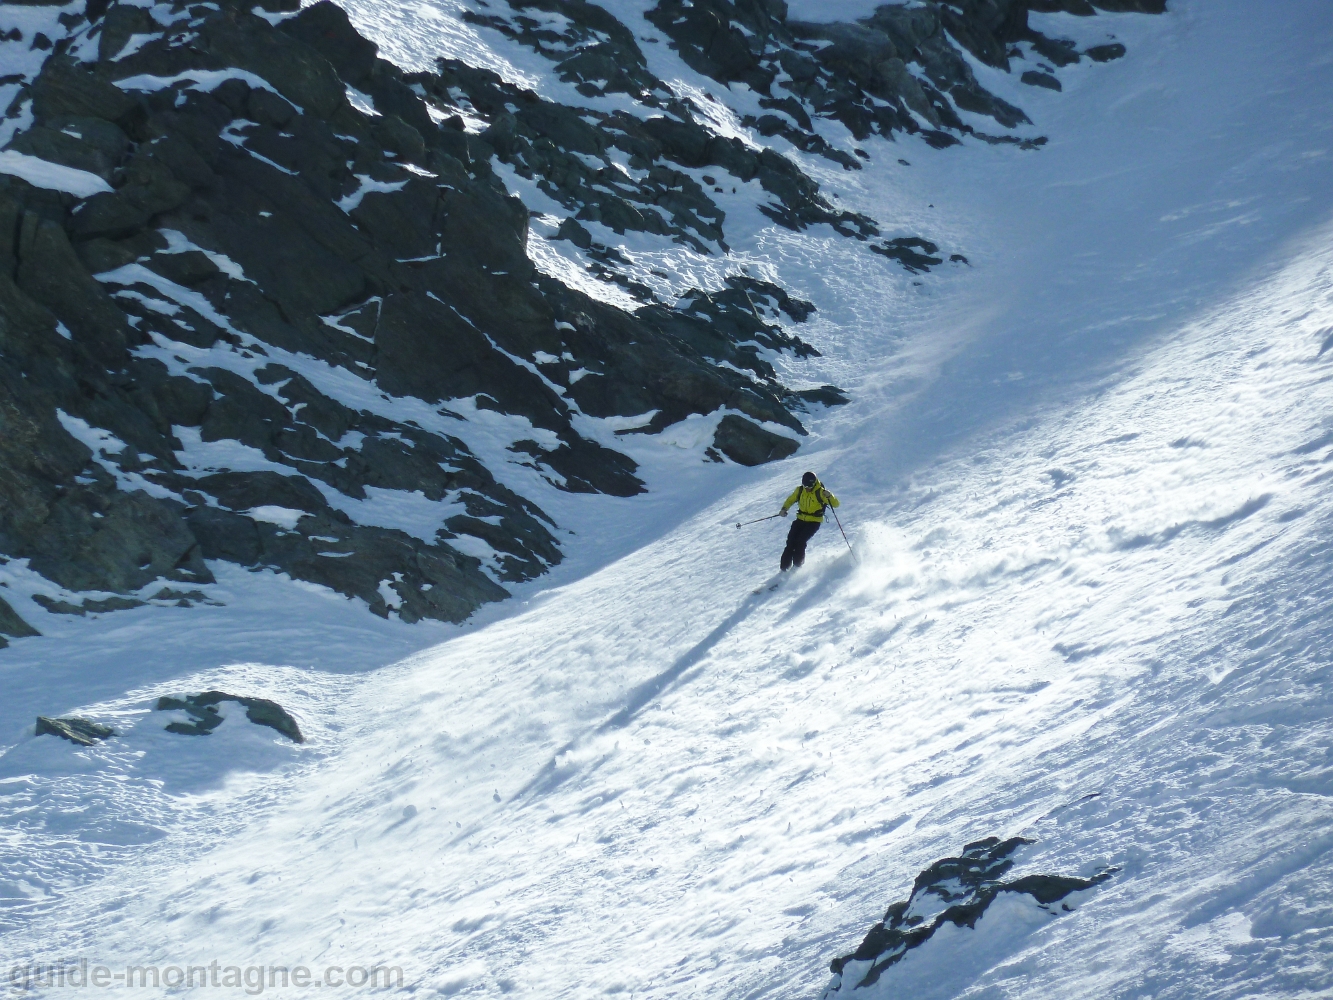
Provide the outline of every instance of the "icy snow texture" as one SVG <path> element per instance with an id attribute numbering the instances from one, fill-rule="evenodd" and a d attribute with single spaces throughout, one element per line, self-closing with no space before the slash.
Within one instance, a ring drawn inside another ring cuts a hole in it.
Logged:
<path id="1" fill-rule="evenodd" d="M 980 836 L 1023 834 L 1037 840 L 1017 870 L 1087 875 L 1106 864 L 1122 871 L 1058 919 L 1006 903 L 971 931 L 948 932 L 856 997 L 1153 997 L 1313 997 L 1332 990 L 1333 903 L 1330 651 L 1333 645 L 1333 157 L 1326 3 L 1175 0 L 1167 17 L 1066 18 L 1071 30 L 1112 32 L 1130 48 L 1123 61 L 1064 69 L 1064 94 L 1008 86 L 1052 142 L 1040 154 L 971 144 L 938 153 L 910 140 L 871 142 L 872 163 L 855 176 L 809 164 L 846 204 L 968 252 L 975 269 L 912 278 L 847 241 L 764 228 L 734 242 L 821 309 L 802 334 L 824 352 L 822 373 L 856 391 L 853 405 L 821 416 L 795 462 L 695 479 L 635 502 L 570 501 L 570 563 L 465 629 L 378 622 L 328 592 L 218 566 L 225 608 L 141 609 L 88 620 L 45 615 L 17 597 L 39 586 L 18 562 L 0 568 L 17 605 L 51 637 L 21 641 L 3 653 L 5 757 L 0 758 L 5 954 L 47 960 L 78 952 L 110 962 L 400 965 L 425 995 L 818 997 L 829 958 L 849 952 L 922 867 Z M 807 465 L 838 491 L 860 565 L 830 526 L 817 535 L 806 569 L 773 593 L 751 594 L 777 556 L 782 521 L 735 531 L 734 521 L 770 512 Z M 302 748 L 231 718 L 210 738 L 167 737 L 151 698 L 210 686 L 280 700 L 311 738 Z M 107 720 L 126 735 L 89 751 L 30 733 L 37 711 Z M 477 34 L 423 3 L 383 15 L 416 18 L 479 47 Z M 667 446 L 642 441 L 650 474 L 665 480 Z M 411 648 L 446 637 L 445 643 L 379 670 Z"/>

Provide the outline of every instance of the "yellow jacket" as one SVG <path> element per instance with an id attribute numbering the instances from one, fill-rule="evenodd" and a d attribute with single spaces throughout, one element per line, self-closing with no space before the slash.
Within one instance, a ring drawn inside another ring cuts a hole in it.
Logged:
<path id="1" fill-rule="evenodd" d="M 825 505 L 836 507 L 840 506 L 838 499 L 817 481 L 814 487 L 808 488 L 799 485 L 783 504 L 782 511 L 784 515 L 793 504 L 798 504 L 797 520 L 822 523 Z"/>

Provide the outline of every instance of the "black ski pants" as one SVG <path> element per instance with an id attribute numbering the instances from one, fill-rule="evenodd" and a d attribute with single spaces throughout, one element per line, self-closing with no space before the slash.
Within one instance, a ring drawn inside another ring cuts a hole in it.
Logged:
<path id="1" fill-rule="evenodd" d="M 797 519 L 790 527 L 786 544 L 781 557 L 781 570 L 786 571 L 793 566 L 800 567 L 804 563 L 806 545 L 820 527 L 820 522 Z"/>

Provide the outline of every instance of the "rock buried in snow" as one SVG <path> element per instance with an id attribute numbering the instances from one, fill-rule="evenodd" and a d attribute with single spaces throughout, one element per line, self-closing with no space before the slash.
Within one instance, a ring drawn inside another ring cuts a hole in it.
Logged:
<path id="1" fill-rule="evenodd" d="M 1029 894 L 1040 906 L 1048 908 L 1075 892 L 1093 887 L 1109 879 L 1117 869 L 1103 871 L 1089 879 L 1056 875 L 1028 875 L 1008 882 L 1002 879 L 1013 866 L 1016 849 L 1033 841 L 1018 837 L 1002 841 L 992 836 L 965 846 L 960 856 L 941 859 L 917 875 L 909 900 L 892 903 L 881 922 L 874 925 L 854 953 L 831 960 L 830 970 L 837 978 L 824 993 L 825 998 L 839 991 L 847 983 L 854 989 L 874 984 L 888 968 L 901 960 L 910 951 L 926 943 L 945 923 L 972 929 L 1001 892 Z"/>
<path id="2" fill-rule="evenodd" d="M 78 604 L 57 600 L 41 594 L 33 595 L 33 600 L 49 613 L 78 616 L 83 617 L 90 613 L 94 614 L 131 609 L 144 606 L 144 602 L 135 598 L 113 596 L 106 599 L 87 599 Z"/>
<path id="3" fill-rule="evenodd" d="M 1123 57 L 1126 53 L 1126 47 L 1118 42 L 1090 47 L 1085 53 L 1096 62 L 1106 62 Z"/>
<path id="4" fill-rule="evenodd" d="M 845 405 L 850 401 L 847 396 L 838 386 L 828 385 L 814 388 L 799 390 L 794 393 L 795 398 L 800 400 L 800 405 L 808 409 L 810 404 L 818 404 L 828 407 Z"/>
<path id="5" fill-rule="evenodd" d="M 941 257 L 931 256 L 939 251 L 939 247 L 932 242 L 913 237 L 889 240 L 880 245 L 870 246 L 872 252 L 897 260 L 912 274 L 928 271 L 932 267 L 943 262 Z"/>
<path id="6" fill-rule="evenodd" d="M 1050 73 L 1034 70 L 1029 70 L 1022 73 L 1020 80 L 1024 84 L 1041 87 L 1059 92 L 1063 90 L 1060 81 Z"/>
<path id="7" fill-rule="evenodd" d="M 111 728 L 80 717 L 56 718 L 38 716 L 36 722 L 36 735 L 48 734 L 57 736 L 82 746 L 92 746 L 116 734 Z"/>
<path id="8" fill-rule="evenodd" d="M 276 702 L 268 699 L 237 696 L 219 691 L 209 691 L 196 695 L 188 695 L 183 698 L 161 697 L 154 708 L 160 711 L 178 710 L 187 712 L 194 721 L 190 723 L 174 722 L 165 727 L 168 732 L 185 735 L 206 735 L 219 726 L 223 719 L 216 706 L 223 701 L 235 702 L 246 708 L 246 717 L 250 721 L 276 730 L 297 743 L 305 743 L 305 738 L 294 718 Z"/>

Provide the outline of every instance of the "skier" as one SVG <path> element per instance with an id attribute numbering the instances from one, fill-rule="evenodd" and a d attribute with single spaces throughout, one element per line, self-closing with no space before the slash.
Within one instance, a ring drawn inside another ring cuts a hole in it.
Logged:
<path id="1" fill-rule="evenodd" d="M 806 545 L 821 525 L 826 506 L 840 507 L 838 499 L 822 485 L 814 473 L 807 471 L 802 478 L 802 483 L 787 499 L 781 509 L 781 516 L 787 516 L 789 508 L 795 503 L 798 507 L 797 518 L 790 528 L 786 544 L 781 557 L 781 569 L 784 573 L 793 566 L 799 567 L 803 565 Z"/>

